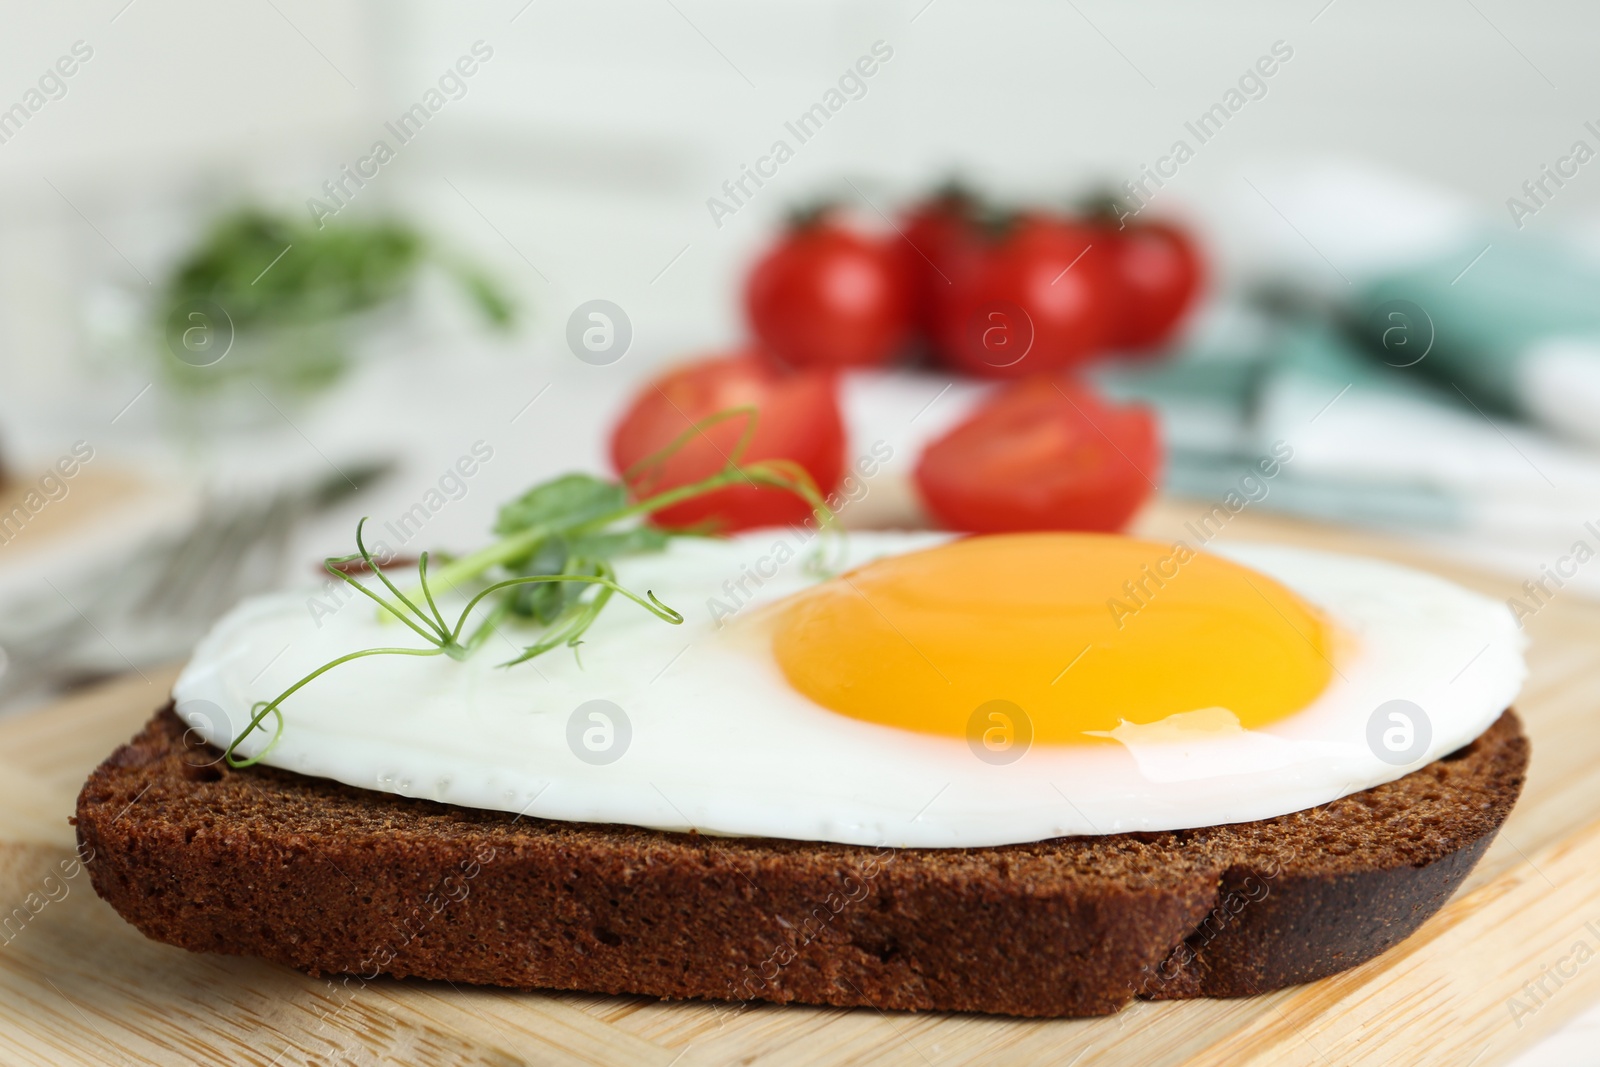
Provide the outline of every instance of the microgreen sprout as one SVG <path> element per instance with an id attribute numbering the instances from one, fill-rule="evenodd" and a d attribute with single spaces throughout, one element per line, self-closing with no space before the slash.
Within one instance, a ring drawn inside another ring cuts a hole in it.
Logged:
<path id="1" fill-rule="evenodd" d="M 250 720 L 223 753 L 231 767 L 245 767 L 263 760 L 283 735 L 282 703 L 320 676 L 354 659 L 390 655 L 468 659 L 505 623 L 516 618 L 542 627 L 537 638 L 500 666 L 511 667 L 563 646 L 575 649 L 608 603 L 619 594 L 668 624 L 680 625 L 685 617 L 646 590 L 643 597 L 618 583 L 612 558 L 662 550 L 673 536 L 702 536 L 715 530 L 674 532 L 647 525 L 648 517 L 662 509 L 704 494 L 746 484 L 792 492 L 809 503 L 821 530 L 833 529 L 835 517 L 810 475 L 792 460 L 772 459 L 743 462 L 757 423 L 755 408 L 727 409 L 694 424 L 664 448 L 625 471 L 621 483 L 572 473 L 538 484 L 500 509 L 494 529 L 498 539 L 482 549 L 448 561 L 430 575 L 428 552 L 417 560 L 417 586 L 405 592 L 390 579 L 364 543 L 364 518 L 356 526 L 356 554 L 325 559 L 323 569 L 378 605 L 381 619 L 399 621 L 424 641 L 423 647 L 383 646 L 348 653 L 318 667 L 271 700 L 254 703 Z M 698 481 L 656 492 L 666 461 L 711 426 L 736 418 L 745 419 L 743 430 L 718 471 Z M 484 581 L 451 623 L 438 607 L 434 589 L 465 590 Z M 236 749 L 271 716 L 273 736 L 259 752 L 244 758 Z M 352 574 L 358 560 L 389 595 L 375 590 Z"/>

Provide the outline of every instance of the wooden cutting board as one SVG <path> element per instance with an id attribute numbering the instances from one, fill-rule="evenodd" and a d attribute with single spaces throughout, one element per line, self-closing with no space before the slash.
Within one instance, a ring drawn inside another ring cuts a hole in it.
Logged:
<path id="1" fill-rule="evenodd" d="M 415 981 L 379 981 L 337 998 L 325 982 L 257 960 L 198 955 L 147 941 L 96 898 L 83 871 L 68 877 L 73 836 L 66 820 L 85 774 L 163 701 L 172 670 L 121 680 L 25 717 L 0 721 L 0 1059 L 7 1064 L 465 1065 L 470 1064 L 904 1064 L 931 1067 L 970 1062 L 1172 1065 L 1494 1064 L 1503 1062 L 1600 998 L 1600 897 L 1600 605 L 1560 595 L 1530 620 L 1532 678 L 1519 705 L 1535 747 L 1527 791 L 1491 850 L 1459 894 L 1415 935 L 1377 961 L 1327 980 L 1251 999 L 1133 1004 L 1114 1018 L 1032 1021 L 989 1017 L 750 1005 L 743 1007 L 561 993 L 538 995 Z M 1271 539 L 1356 551 L 1430 565 L 1402 545 L 1243 513 L 1228 522 L 1223 539 Z M 1141 532 L 1172 538 L 1204 508 L 1166 501 L 1141 520 Z M 1498 597 L 1513 594 L 1515 583 L 1434 564 L 1432 568 Z"/>

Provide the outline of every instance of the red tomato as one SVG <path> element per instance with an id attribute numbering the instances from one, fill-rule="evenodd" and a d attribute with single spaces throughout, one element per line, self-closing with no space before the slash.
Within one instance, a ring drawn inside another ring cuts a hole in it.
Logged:
<path id="1" fill-rule="evenodd" d="M 1157 422 L 1151 410 L 1138 406 L 1114 406 L 1082 384 L 1060 376 L 1039 376 L 1007 386 L 964 422 L 925 449 L 915 470 L 915 480 L 927 509 L 947 528 L 983 533 L 1041 530 L 1119 530 L 1153 491 L 1161 466 L 1161 450 Z"/>
<path id="2" fill-rule="evenodd" d="M 754 333 L 772 355 L 793 367 L 831 367 L 876 365 L 890 360 L 906 342 L 909 330 L 911 293 L 903 259 L 890 243 L 856 233 L 825 218 L 792 230 L 758 262 L 748 281 L 744 303 Z"/>
<path id="3" fill-rule="evenodd" d="M 926 337 L 935 331 L 939 308 L 950 300 L 957 278 L 964 278 L 978 259 L 983 246 L 983 238 L 976 218 L 977 206 L 971 197 L 958 189 L 951 189 L 917 205 L 902 219 L 900 249 L 913 290 L 913 320 Z"/>
<path id="4" fill-rule="evenodd" d="M 633 470 L 636 464 L 664 448 L 699 421 L 730 408 L 753 407 L 759 412 L 754 435 L 741 460 L 789 459 L 806 469 L 825 496 L 840 482 L 844 466 L 845 435 L 832 374 L 819 371 L 785 372 L 753 350 L 726 356 L 709 358 L 672 370 L 643 388 L 611 435 L 611 462 L 638 498 L 707 478 L 724 468 L 748 421 L 735 417 L 705 429 L 659 465 Z M 719 532 L 802 522 L 812 515 L 811 507 L 799 496 L 778 488 L 741 486 L 718 490 L 657 511 L 651 521 L 666 528 L 684 528 L 708 523 Z"/>
<path id="5" fill-rule="evenodd" d="M 984 377 L 1018 377 L 1072 367 L 1091 357 L 1105 345 L 1116 313 L 1116 295 L 1101 257 L 1086 254 L 1096 238 L 1093 231 L 1065 220 L 1036 216 L 1020 218 L 1003 237 L 983 250 L 973 270 L 955 280 L 952 294 L 940 313 L 936 337 L 942 360 L 956 370 Z"/>
<path id="6" fill-rule="evenodd" d="M 1105 245 L 1107 269 L 1122 292 L 1121 311 L 1115 322 L 1109 342 L 1112 348 L 1136 351 L 1157 348 L 1171 339 L 1185 314 L 1193 306 L 1203 284 L 1204 264 L 1196 243 L 1186 231 L 1165 222 L 1131 223 L 1119 230 L 1114 223 L 1099 227 L 1095 241 Z"/>

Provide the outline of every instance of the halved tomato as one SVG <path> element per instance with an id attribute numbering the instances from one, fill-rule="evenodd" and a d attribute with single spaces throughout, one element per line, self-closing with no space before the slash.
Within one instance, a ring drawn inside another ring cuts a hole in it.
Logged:
<path id="1" fill-rule="evenodd" d="M 947 528 L 983 533 L 1041 530 L 1119 530 L 1153 491 L 1161 470 L 1162 450 L 1156 417 L 1146 407 L 1113 405 L 1082 383 L 1057 375 L 1022 380 L 996 394 L 969 418 L 924 450 L 915 472 L 916 485 L 928 510 Z"/>

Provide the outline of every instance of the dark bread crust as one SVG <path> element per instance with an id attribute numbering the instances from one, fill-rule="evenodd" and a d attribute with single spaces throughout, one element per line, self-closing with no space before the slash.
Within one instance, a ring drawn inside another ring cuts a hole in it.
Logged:
<path id="1" fill-rule="evenodd" d="M 1185 831 L 1070 838 L 999 848 L 898 850 L 777 840 L 718 838 L 605 825 L 559 823 L 397 797 L 263 767 L 233 771 L 192 741 L 169 705 L 91 774 L 79 797 L 75 822 L 96 891 L 146 936 L 194 950 L 261 956 L 313 972 L 422 977 L 528 988 L 1051 1016 L 1112 1013 L 1136 995 L 1160 999 L 1251 994 L 1321 977 L 1366 961 L 1405 937 L 1443 904 L 1485 850 L 1521 791 L 1529 750 L 1518 719 L 1509 710 L 1472 745 L 1393 782 L 1311 810 L 1258 822 Z"/>

